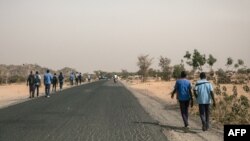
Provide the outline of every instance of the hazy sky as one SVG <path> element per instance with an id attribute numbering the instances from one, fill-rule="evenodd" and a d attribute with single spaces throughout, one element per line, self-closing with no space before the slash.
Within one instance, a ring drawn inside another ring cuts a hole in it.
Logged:
<path id="1" fill-rule="evenodd" d="M 158 68 L 159 57 L 160 55 L 170 58 L 173 64 L 179 63 L 187 50 L 192 51 L 196 48 L 201 52 L 207 54 L 213 54 L 218 60 L 215 67 L 224 67 L 226 62 L 226 58 L 230 56 L 234 59 L 243 59 L 248 67 L 250 67 L 250 0 L 0 0 L 0 64 L 13 64 L 34 63 L 55 69 L 59 69 L 65 66 L 72 67 L 84 72 L 92 72 L 93 70 L 118 71 L 125 68 L 129 71 L 138 71 L 136 64 L 138 55 L 147 54 L 154 58 L 154 67 Z"/>

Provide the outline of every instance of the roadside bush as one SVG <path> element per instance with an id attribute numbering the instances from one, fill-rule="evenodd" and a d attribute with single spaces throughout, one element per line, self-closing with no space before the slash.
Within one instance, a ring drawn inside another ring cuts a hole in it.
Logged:
<path id="1" fill-rule="evenodd" d="M 243 87 L 244 91 L 248 93 L 250 90 L 248 85 L 244 85 Z"/>
<path id="2" fill-rule="evenodd" d="M 217 82 L 220 84 L 227 84 L 231 83 L 231 79 L 230 78 L 224 70 L 220 69 L 216 72 L 216 73 L 218 77 Z"/>
<path id="3" fill-rule="evenodd" d="M 250 106 L 248 98 L 244 96 L 237 97 L 238 91 L 237 93 L 237 88 L 235 85 L 233 88 L 233 94 L 229 95 L 226 91 L 220 90 L 219 89 L 219 87 L 216 87 L 218 92 L 219 91 L 223 91 L 223 95 L 218 97 L 216 100 L 217 102 L 217 106 L 216 108 L 212 108 L 211 113 L 212 111 L 212 118 L 216 121 L 223 124 L 248 124 L 250 121 L 250 115 L 249 110 Z"/>
<path id="4" fill-rule="evenodd" d="M 27 79 L 22 76 L 14 75 L 15 76 L 11 76 L 8 78 L 8 82 L 11 83 L 16 83 L 25 82 L 26 80 Z"/>

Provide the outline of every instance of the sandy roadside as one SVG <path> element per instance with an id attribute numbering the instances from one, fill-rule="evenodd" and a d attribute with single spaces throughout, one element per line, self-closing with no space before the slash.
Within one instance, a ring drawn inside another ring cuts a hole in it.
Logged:
<path id="1" fill-rule="evenodd" d="M 132 85 L 125 82 L 123 83 L 134 95 L 140 103 L 149 114 L 152 117 L 156 120 L 156 123 L 149 123 L 155 126 L 161 126 L 163 132 L 167 137 L 171 141 L 191 141 L 189 140 L 198 141 L 223 141 L 223 130 L 212 127 L 208 131 L 204 132 L 201 129 L 201 122 L 199 118 L 190 116 L 189 122 L 190 126 L 189 130 L 183 129 L 183 122 L 180 114 L 179 107 L 176 100 L 172 100 L 170 97 L 170 93 L 173 88 L 174 82 L 161 82 L 161 84 L 149 83 L 151 84 L 136 84 Z M 152 89 L 155 90 L 153 94 Z M 160 86 L 164 85 L 165 87 Z"/>
<path id="2" fill-rule="evenodd" d="M 32 100 L 29 97 L 29 88 L 25 83 L 21 83 L 21 84 L 1 85 L 0 88 L 0 109 L 6 107 L 29 100 Z M 39 90 L 40 92 L 39 97 L 46 95 L 44 93 L 45 90 L 43 85 L 42 85 Z M 65 84 L 64 87 L 65 90 L 71 86 L 69 84 Z M 36 95 L 35 93 L 35 97 L 36 99 Z"/>

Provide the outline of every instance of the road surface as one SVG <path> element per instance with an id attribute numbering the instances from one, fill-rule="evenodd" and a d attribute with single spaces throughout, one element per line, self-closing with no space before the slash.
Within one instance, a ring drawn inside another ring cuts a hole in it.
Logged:
<path id="1" fill-rule="evenodd" d="M 97 82 L 91 83 L 68 89 L 58 93 L 52 94 L 50 98 L 42 97 L 22 103 L 5 108 L 0 110 L 0 141 L 164 141 L 168 139 L 163 134 L 159 126 L 154 126 L 155 122 L 144 110 L 133 95 L 124 87 L 119 83 L 114 84 L 113 81 L 99 81 Z"/>

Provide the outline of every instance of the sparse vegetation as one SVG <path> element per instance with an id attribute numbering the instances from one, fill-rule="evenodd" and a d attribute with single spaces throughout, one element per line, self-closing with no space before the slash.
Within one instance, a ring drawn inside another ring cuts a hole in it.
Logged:
<path id="1" fill-rule="evenodd" d="M 172 67 L 170 66 L 171 60 L 169 58 L 160 56 L 159 63 L 159 67 L 160 65 L 162 75 L 161 75 L 164 81 L 165 80 L 170 80 L 171 79 L 172 71 Z"/>
<path id="2" fill-rule="evenodd" d="M 138 74 L 142 76 L 142 82 L 145 82 L 148 76 L 148 71 L 152 63 L 153 59 L 154 58 L 150 58 L 149 55 L 142 55 L 138 57 L 137 67 L 138 66 L 139 67 L 139 71 Z"/>

